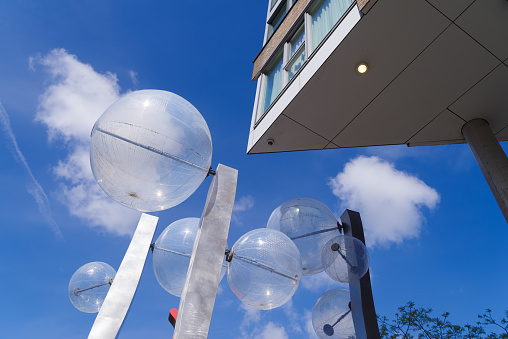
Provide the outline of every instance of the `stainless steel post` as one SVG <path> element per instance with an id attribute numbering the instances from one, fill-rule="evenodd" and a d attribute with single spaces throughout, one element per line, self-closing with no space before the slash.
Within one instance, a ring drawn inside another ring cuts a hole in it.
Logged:
<path id="1" fill-rule="evenodd" d="M 222 268 L 233 207 L 236 193 L 237 177 L 238 173 L 235 169 L 219 164 L 209 190 L 206 205 L 202 215 L 192 254 L 184 288 L 182 293 L 173 339 L 202 339 L 207 338 L 220 278 L 220 273 Z"/>
<path id="2" fill-rule="evenodd" d="M 133 237 L 112 284 L 110 289 L 98 314 L 88 337 L 90 339 L 113 339 L 117 337 L 135 293 L 139 282 L 158 221 L 158 217 L 142 213 L 141 217 Z"/>
<path id="3" fill-rule="evenodd" d="M 374 304 L 370 279 L 370 274 L 368 270 L 365 275 L 358 281 L 350 282 L 351 307 L 352 315 L 357 339 L 380 339 L 380 334 Z M 341 215 L 341 221 L 345 236 L 346 235 L 357 238 L 365 244 L 364 232 L 362 223 L 359 212 L 347 210 Z"/>

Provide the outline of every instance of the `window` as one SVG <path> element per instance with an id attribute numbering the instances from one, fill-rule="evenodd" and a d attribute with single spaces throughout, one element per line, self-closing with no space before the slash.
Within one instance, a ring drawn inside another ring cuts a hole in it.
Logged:
<path id="1" fill-rule="evenodd" d="M 263 112 L 266 111 L 271 104 L 279 94 L 281 92 L 283 85 L 283 71 L 282 67 L 283 59 L 281 53 L 275 61 L 274 60 L 274 65 L 269 72 L 266 73 L 265 80 L 265 95 L 264 99 Z"/>
<path id="2" fill-rule="evenodd" d="M 270 5 L 270 9 L 274 9 L 272 8 L 277 4 L 278 0 L 271 0 Z"/>
<path id="3" fill-rule="evenodd" d="M 295 74 L 303 64 L 306 58 L 305 51 L 305 36 L 304 25 L 301 26 L 287 44 L 287 49 L 288 61 L 285 69 L 288 73 L 288 80 L 292 79 Z"/>
<path id="4" fill-rule="evenodd" d="M 351 0 L 323 0 L 318 2 L 318 4 L 314 10 L 310 14 L 311 18 L 312 44 L 312 49 L 314 50 L 344 14 L 350 6 L 353 1 Z"/>
<path id="5" fill-rule="evenodd" d="M 287 12 L 287 1 L 283 1 L 283 2 L 282 6 L 278 9 L 273 19 L 268 22 L 268 29 L 267 40 L 270 38 L 273 33 L 277 28 L 282 21 L 282 20 Z"/>
<path id="6" fill-rule="evenodd" d="M 284 88 L 292 79 L 301 68 L 306 61 L 308 57 L 318 46 L 333 28 L 350 7 L 354 0 L 318 0 L 311 8 L 309 12 L 304 14 L 297 29 L 292 33 L 279 50 L 267 70 L 262 72 L 256 122 L 258 121 L 268 109 L 279 95 Z M 269 23 L 268 38 L 271 36 L 282 20 L 287 11 L 289 3 L 293 3 L 296 1 L 285 0 L 281 6 L 274 12 L 272 21 Z M 270 0 L 272 6 L 281 1 L 277 0 Z"/>

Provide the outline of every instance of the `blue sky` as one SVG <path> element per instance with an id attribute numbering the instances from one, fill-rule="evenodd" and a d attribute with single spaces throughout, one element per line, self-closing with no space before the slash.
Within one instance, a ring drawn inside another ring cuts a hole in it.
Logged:
<path id="1" fill-rule="evenodd" d="M 173 92 L 189 100 L 204 116 L 210 129 L 214 147 L 212 165 L 223 164 L 239 169 L 237 200 L 228 242 L 230 246 L 247 231 L 265 226 L 272 211 L 284 201 L 296 197 L 310 197 L 322 201 L 339 217 L 345 207 L 361 212 L 368 237 L 374 297 L 378 314 L 392 316 L 397 307 L 411 300 L 424 307 L 451 312 L 451 320 L 459 323 L 476 322 L 476 315 L 488 307 L 500 315 L 508 303 L 506 289 L 507 225 L 467 145 L 408 148 L 403 146 L 301 152 L 246 156 L 246 148 L 256 84 L 250 81 L 252 61 L 261 48 L 266 10 L 266 1 L 245 1 L 233 5 L 230 1 L 65 1 L 5 0 L 0 3 L 0 120 L 1 124 L 0 183 L 5 193 L 1 199 L 0 253 L 2 276 L 1 338 L 84 338 L 96 317 L 76 311 L 67 297 L 67 285 L 74 271 L 87 262 L 102 261 L 118 268 L 140 214 L 114 203 L 91 182 L 86 153 L 87 135 L 99 114 L 119 96 L 137 89 L 160 89 Z M 341 286 L 323 275 L 304 277 L 291 302 L 279 309 L 261 312 L 243 307 L 224 281 L 220 285 L 209 338 L 312 338 L 308 319 L 315 301 L 327 290 Z M 166 293 L 155 281 L 150 256 L 120 338 L 169 337 L 173 331 L 167 320 L 169 309 L 178 306 L 179 299 Z M 160 213 L 156 237 L 174 220 L 201 215 L 210 179 L 206 180 L 191 198 L 175 208 Z"/>

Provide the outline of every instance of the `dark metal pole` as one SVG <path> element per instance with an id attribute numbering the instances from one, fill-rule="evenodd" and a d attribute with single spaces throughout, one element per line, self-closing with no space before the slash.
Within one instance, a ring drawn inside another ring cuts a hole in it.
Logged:
<path id="1" fill-rule="evenodd" d="M 367 339 L 380 339 L 380 335 L 374 303 L 369 272 L 368 270 L 365 275 L 360 279 L 359 283 L 360 287 L 361 303 L 363 318 Z M 352 236 L 360 240 L 365 244 L 365 240 L 362 222 L 359 212 L 352 211 L 347 209 L 341 216 L 341 221 L 344 232 L 345 235 Z"/>

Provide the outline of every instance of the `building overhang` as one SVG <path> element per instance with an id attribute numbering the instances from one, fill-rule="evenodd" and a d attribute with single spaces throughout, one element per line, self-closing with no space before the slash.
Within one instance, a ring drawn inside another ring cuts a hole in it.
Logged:
<path id="1" fill-rule="evenodd" d="M 252 125 L 249 137 L 248 153 L 264 153 L 349 147 L 406 144 L 410 146 L 465 143 L 461 130 L 465 122 L 477 118 L 486 119 L 498 140 L 508 140 L 508 2 L 504 0 L 473 0 L 455 1 L 433 0 L 378 0 L 362 18 L 358 9 L 350 11 L 321 47 L 305 65 L 261 119 Z M 359 74 L 355 68 L 362 62 L 368 63 L 369 69 L 365 74 Z"/>

